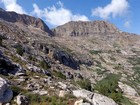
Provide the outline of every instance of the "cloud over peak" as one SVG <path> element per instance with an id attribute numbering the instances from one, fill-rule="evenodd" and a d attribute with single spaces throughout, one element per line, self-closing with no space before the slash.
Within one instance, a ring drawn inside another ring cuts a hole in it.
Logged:
<path id="1" fill-rule="evenodd" d="M 17 5 L 17 0 L 0 0 L 0 3 L 3 3 L 6 10 L 9 11 L 14 11 L 21 14 L 25 14 L 26 13 L 24 9 L 18 4 Z"/>
<path id="2" fill-rule="evenodd" d="M 54 6 L 54 5 L 50 7 L 45 8 L 42 10 L 39 8 L 37 4 L 33 4 L 33 7 L 34 9 L 32 13 L 36 15 L 40 18 L 45 18 L 46 22 L 47 22 L 54 26 L 62 25 L 63 24 L 70 21 L 79 21 L 77 20 L 86 21 L 90 20 L 87 18 L 89 17 L 87 17 L 84 15 L 77 14 L 73 14 L 69 9 L 64 8 L 64 7 L 63 3 L 59 1 L 58 3 L 57 1 L 57 6 L 59 7 Z"/>
<path id="3" fill-rule="evenodd" d="M 129 6 L 129 4 L 127 0 L 112 0 L 110 4 L 109 4 L 104 7 L 98 7 L 92 10 L 92 16 L 96 16 L 104 19 L 108 19 L 109 17 L 113 17 L 113 18 L 117 16 L 124 16 L 122 15 L 127 14 Z"/>

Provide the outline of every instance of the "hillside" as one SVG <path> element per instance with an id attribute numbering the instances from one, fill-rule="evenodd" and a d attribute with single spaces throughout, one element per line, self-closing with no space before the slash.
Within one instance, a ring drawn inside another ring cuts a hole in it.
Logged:
<path id="1" fill-rule="evenodd" d="M 76 21 L 78 22 L 73 21 L 57 27 L 53 29 L 49 29 L 47 25 L 40 19 L 26 15 L 21 15 L 14 12 L 8 12 L 0 8 L 0 103 L 9 103 L 13 105 L 16 103 L 19 105 L 39 105 L 37 104 L 46 105 L 79 105 L 78 103 L 82 103 L 80 105 L 140 105 L 140 77 L 140 36 L 138 35 L 125 32 L 121 31 L 114 25 L 106 21 Z M 15 103 L 14 98 L 16 101 Z"/>

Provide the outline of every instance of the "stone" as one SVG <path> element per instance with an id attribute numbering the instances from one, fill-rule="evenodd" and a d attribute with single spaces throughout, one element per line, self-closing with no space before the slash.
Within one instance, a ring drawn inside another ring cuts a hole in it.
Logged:
<path id="1" fill-rule="evenodd" d="M 33 93 L 41 95 L 47 95 L 48 93 L 48 91 L 44 90 L 34 90 Z"/>
<path id="2" fill-rule="evenodd" d="M 16 101 L 17 105 L 29 105 L 28 99 L 23 95 L 18 95 L 16 99 Z"/>
<path id="3" fill-rule="evenodd" d="M 135 89 L 130 86 L 126 85 L 128 84 L 123 84 L 122 82 L 118 82 L 118 85 L 122 91 L 123 91 L 124 95 L 131 96 L 135 96 L 133 97 L 137 96 L 135 97 L 139 96 Z"/>
<path id="4" fill-rule="evenodd" d="M 64 97 L 67 93 L 67 91 L 61 90 L 59 92 L 59 97 Z"/>
<path id="5" fill-rule="evenodd" d="M 65 75 L 67 79 L 73 79 L 73 74 L 69 73 L 71 72 L 66 72 Z"/>
<path id="6" fill-rule="evenodd" d="M 94 105 L 117 105 L 114 100 L 103 95 L 96 93 L 91 92 L 83 89 L 79 90 L 73 90 L 73 94 L 74 96 L 79 98 L 80 97 L 87 100 L 93 104 Z"/>
<path id="7" fill-rule="evenodd" d="M 67 89 L 67 85 L 61 82 L 58 82 L 58 87 L 62 89 L 62 90 L 66 90 Z"/>
<path id="8" fill-rule="evenodd" d="M 10 102 L 13 96 L 13 93 L 11 89 L 10 89 L 6 80 L 0 77 L 0 103 L 6 103 Z"/>
<path id="9" fill-rule="evenodd" d="M 92 105 L 90 103 L 82 101 L 84 100 L 82 99 L 78 100 L 73 104 L 76 105 Z"/>

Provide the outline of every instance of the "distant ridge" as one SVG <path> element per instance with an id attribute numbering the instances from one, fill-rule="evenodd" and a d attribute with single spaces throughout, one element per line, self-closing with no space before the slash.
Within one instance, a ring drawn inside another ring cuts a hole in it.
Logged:
<path id="1" fill-rule="evenodd" d="M 10 12 L 6 11 L 1 8 L 0 9 L 0 19 L 2 19 L 6 21 L 15 23 L 16 22 L 26 25 L 30 25 L 35 27 L 38 28 L 39 28 L 44 31 L 50 33 L 50 31 L 48 27 L 44 22 L 44 21 L 38 18 L 33 17 L 28 15 L 23 14 L 19 14 L 15 12 Z"/>
<path id="2" fill-rule="evenodd" d="M 54 29 L 53 30 L 54 33 L 58 36 L 83 36 L 92 35 L 96 33 L 96 34 L 103 33 L 116 33 L 120 32 L 118 28 L 112 24 L 106 21 L 73 21 L 69 22 L 61 26 L 59 26 Z"/>

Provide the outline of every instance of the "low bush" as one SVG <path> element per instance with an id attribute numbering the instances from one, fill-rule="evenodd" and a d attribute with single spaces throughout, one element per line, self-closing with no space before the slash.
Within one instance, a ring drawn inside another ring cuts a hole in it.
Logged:
<path id="1" fill-rule="evenodd" d="M 119 76 L 114 74 L 109 74 L 107 77 L 98 82 L 96 83 L 98 84 L 96 84 L 94 89 L 100 91 L 98 92 L 113 99 L 114 101 L 119 102 L 121 101 L 122 96 L 121 91 L 117 90 L 119 91 L 115 91 L 118 89 L 118 84 Z"/>
<path id="2" fill-rule="evenodd" d="M 91 91 L 92 90 L 91 83 L 89 79 L 82 79 L 76 82 L 81 88 Z"/>
<path id="3" fill-rule="evenodd" d="M 22 46 L 21 45 L 17 45 L 16 50 L 16 51 L 21 57 L 24 53 L 24 50 Z"/>
<path id="4" fill-rule="evenodd" d="M 46 70 L 50 68 L 50 66 L 47 62 L 43 60 L 44 61 L 40 61 L 39 64 L 40 67 Z"/>
<path id="5" fill-rule="evenodd" d="M 59 71 L 54 71 L 53 75 L 54 73 L 54 77 L 55 76 L 60 78 L 66 80 L 66 76 L 62 73 Z"/>

